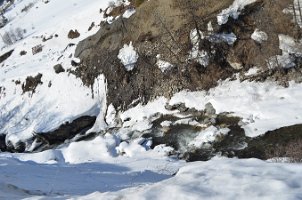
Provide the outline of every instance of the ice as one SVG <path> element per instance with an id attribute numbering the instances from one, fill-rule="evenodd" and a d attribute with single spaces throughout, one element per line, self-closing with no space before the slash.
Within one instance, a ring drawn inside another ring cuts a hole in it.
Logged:
<path id="1" fill-rule="evenodd" d="M 248 5 L 257 1 L 258 0 L 234 0 L 233 4 L 229 7 L 226 9 L 222 10 L 222 11 L 219 15 L 218 13 L 217 20 L 218 24 L 221 25 L 226 24 L 228 21 L 229 17 L 232 17 L 233 19 L 237 19 L 240 14 L 240 11 L 244 9 L 244 7 Z"/>
<path id="2" fill-rule="evenodd" d="M 127 9 L 123 15 L 124 18 L 129 18 L 137 11 L 134 9 L 128 9 L 128 11 Z"/>
<path id="3" fill-rule="evenodd" d="M 208 53 L 204 50 L 199 50 L 199 43 L 201 42 L 200 40 L 205 38 L 204 33 L 196 29 L 193 29 L 190 34 L 190 36 L 191 42 L 193 46 L 190 52 L 189 53 L 189 60 L 195 60 L 201 65 L 205 67 L 209 64 L 209 58 Z"/>

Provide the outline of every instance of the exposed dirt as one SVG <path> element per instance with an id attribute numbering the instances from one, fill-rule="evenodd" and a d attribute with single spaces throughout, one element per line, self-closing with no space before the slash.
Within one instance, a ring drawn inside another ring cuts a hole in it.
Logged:
<path id="1" fill-rule="evenodd" d="M 158 96 L 169 97 L 173 94 L 183 89 L 196 90 L 205 90 L 217 86 L 217 81 L 232 77 L 238 70 L 231 67 L 230 62 L 236 62 L 240 64 L 243 72 L 254 66 L 260 66 L 264 71 L 268 70 L 267 61 L 271 56 L 280 54 L 278 34 L 284 34 L 300 39 L 296 25 L 291 22 L 291 17 L 286 15 L 281 11 L 293 2 L 289 0 L 278 0 L 273 3 L 269 0 L 259 0 L 245 8 L 237 20 L 230 19 L 227 24 L 218 27 L 217 20 L 217 15 L 224 9 L 230 6 L 233 0 L 192 0 L 188 1 L 158 0 L 153 0 L 142 3 L 136 13 L 128 19 L 120 17 L 111 24 L 103 23 L 100 30 L 94 35 L 79 43 L 74 56 L 81 57 L 81 62 L 74 72 L 79 77 L 83 80 L 84 84 L 89 86 L 93 85 L 95 78 L 100 74 L 104 74 L 108 84 L 108 103 L 112 103 L 116 108 L 125 109 L 135 100 L 139 98 L 140 102 L 144 103 Z M 200 40 L 199 48 L 209 53 L 209 64 L 206 68 L 193 61 L 188 61 L 188 55 L 192 45 L 189 37 L 190 31 L 196 28 L 206 33 L 208 22 L 211 22 L 215 33 L 235 33 L 238 39 L 232 46 L 224 42 L 211 42 L 206 39 Z M 131 40 L 139 56 L 135 68 L 131 72 L 126 71 L 117 56 L 124 44 L 129 44 Z M 256 28 L 267 33 L 269 39 L 260 44 L 250 38 Z M 156 65 L 158 53 L 161 55 L 161 59 L 173 64 L 174 68 L 163 72 Z M 276 76 L 277 81 L 279 76 Z"/>
<path id="2" fill-rule="evenodd" d="M 79 37 L 80 36 L 80 32 L 79 34 L 78 30 L 70 30 L 67 36 L 68 36 L 69 39 L 74 39 Z"/>
<path id="3" fill-rule="evenodd" d="M 35 93 L 35 91 L 37 87 L 39 84 L 43 84 L 42 80 L 41 82 L 42 74 L 38 73 L 35 77 L 31 76 L 28 76 L 25 81 L 26 82 L 22 84 L 22 87 L 23 93 L 30 92 L 31 92 L 31 94 Z"/>
<path id="4" fill-rule="evenodd" d="M 262 159 L 267 159 L 275 157 L 282 157 L 291 156 L 291 150 L 295 149 L 294 144 L 298 141 L 300 141 L 300 149 L 302 145 L 302 126 L 300 123 L 299 125 L 295 125 L 281 128 L 276 130 L 267 132 L 265 135 L 252 139 L 248 143 L 248 147 L 242 151 L 237 153 L 240 158 L 248 158 L 252 157 Z M 302 159 L 302 150 L 299 155 Z"/>

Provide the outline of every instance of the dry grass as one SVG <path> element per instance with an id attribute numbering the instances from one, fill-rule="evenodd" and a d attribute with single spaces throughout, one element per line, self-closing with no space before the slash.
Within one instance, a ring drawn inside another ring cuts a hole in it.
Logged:
<path id="1" fill-rule="evenodd" d="M 289 142 L 285 145 L 284 146 L 280 145 L 278 146 L 273 149 L 265 151 L 265 153 L 268 158 L 272 158 L 277 161 L 281 158 L 285 157 L 288 162 L 297 163 L 301 163 L 302 161 L 302 139 L 297 139 L 299 140 L 294 140 Z"/>

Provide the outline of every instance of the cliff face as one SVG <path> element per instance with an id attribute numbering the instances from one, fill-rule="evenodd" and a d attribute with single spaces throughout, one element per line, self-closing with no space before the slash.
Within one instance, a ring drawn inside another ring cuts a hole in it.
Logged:
<path id="1" fill-rule="evenodd" d="M 218 80 L 222 80 L 233 77 L 234 73 L 245 72 L 257 65 L 261 73 L 251 78 L 255 80 L 264 80 L 271 78 L 285 84 L 289 80 L 293 79 L 291 71 L 282 60 L 283 53 L 280 47 L 280 35 L 285 35 L 294 40 L 301 38 L 301 31 L 297 24 L 293 22 L 292 16 L 283 11 L 293 5 L 291 0 L 274 1 L 264 0 L 254 0 L 241 6 L 240 1 L 226 0 L 211 0 L 207 1 L 195 0 L 188 1 L 152 0 L 142 4 L 130 18 L 118 17 L 112 24 L 104 23 L 97 33 L 81 42 L 77 47 L 75 55 L 80 58 L 81 62 L 75 72 L 83 81 L 87 85 L 92 85 L 96 77 L 100 74 L 104 74 L 108 84 L 108 102 L 124 109 L 138 98 L 143 103 L 157 96 L 164 96 L 169 97 L 180 90 L 187 89 L 192 91 L 208 89 L 216 86 Z M 134 69 L 130 71 L 126 69 L 118 58 L 119 51 L 125 44 L 129 45 L 131 43 L 139 57 L 134 64 Z M 299 74 L 301 63 L 297 55 L 293 54 L 293 62 L 299 70 L 295 72 Z M 246 79 L 252 77 L 240 77 Z M 165 68 L 160 68 L 161 64 Z"/>

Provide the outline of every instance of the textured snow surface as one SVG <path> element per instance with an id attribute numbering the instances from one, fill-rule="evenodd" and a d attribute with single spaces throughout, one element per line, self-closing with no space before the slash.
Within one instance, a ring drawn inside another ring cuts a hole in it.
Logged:
<path id="1" fill-rule="evenodd" d="M 98 192 L 93 193 L 85 197 L 79 197 L 74 199 L 102 199 L 106 200 L 119 198 L 127 200 L 154 199 L 175 199 L 179 200 L 186 199 L 194 200 L 207 199 L 223 200 L 246 199 L 268 199 L 289 200 L 287 199 L 297 200 L 302 198 L 302 166 L 299 164 L 269 163 L 254 159 L 244 160 L 217 158 L 207 162 L 201 162 L 189 163 L 184 167 L 180 169 L 176 176 L 158 183 L 145 186 L 130 188 L 115 192 L 104 193 Z"/>
<path id="2" fill-rule="evenodd" d="M 82 81 L 71 74 L 66 72 L 58 74 L 54 72 L 53 66 L 57 64 L 61 64 L 65 70 L 74 68 L 70 64 L 72 59 L 79 61 L 72 56 L 74 52 L 77 43 L 90 35 L 94 34 L 98 30 L 97 26 L 88 31 L 88 28 L 94 21 L 97 25 L 103 16 L 99 12 L 100 8 L 106 8 L 108 4 L 109 0 L 71 0 L 67 1 L 55 0 L 51 0 L 47 4 L 42 1 L 32 0 L 15 1 L 14 9 L 10 9 L 5 15 L 10 21 L 6 26 L 0 29 L 1 35 L 17 28 L 25 29 L 24 39 L 19 41 L 8 47 L 0 40 L 1 55 L 9 50 L 14 49 L 14 53 L 5 61 L 1 63 L 0 72 L 0 87 L 5 87 L 5 92 L 0 93 L 0 126 L 1 132 L 8 135 L 7 140 L 13 143 L 31 137 L 33 132 L 44 132 L 52 130 L 67 121 L 71 121 L 78 117 L 85 115 L 90 115 L 97 116 L 102 110 L 102 104 L 104 95 L 99 96 L 96 91 L 92 94 L 91 89 L 83 86 Z M 30 93 L 23 94 L 21 85 L 25 82 L 27 76 L 35 76 L 40 72 L 42 75 L 42 85 L 38 85 L 34 94 Z M 76 29 L 81 33 L 80 37 L 72 40 L 67 38 L 68 32 L 72 29 Z M 32 47 L 40 44 L 43 46 L 43 51 L 32 56 Z M 26 12 L 21 12 L 22 9 L 31 3 L 35 5 Z M 46 38 L 53 36 L 52 39 L 42 42 L 42 35 Z M 20 52 L 24 50 L 28 53 L 24 56 L 20 56 Z M 17 85 L 15 82 L 20 80 L 21 84 Z M 53 37 L 56 33 L 59 37 Z M 97 98 L 92 99 L 93 95 Z"/>
<path id="3" fill-rule="evenodd" d="M 287 126 L 301 123 L 302 121 L 301 115 L 302 111 L 302 107 L 300 100 L 302 97 L 302 85 L 293 83 L 287 88 L 279 86 L 272 82 L 259 83 L 244 81 L 245 82 L 235 81 L 225 81 L 220 83 L 218 87 L 212 89 L 207 92 L 202 91 L 200 92 L 191 92 L 183 91 L 173 96 L 169 103 L 172 105 L 177 103 L 184 102 L 186 106 L 202 110 L 207 102 L 211 102 L 218 113 L 226 112 L 230 112 L 237 116 L 243 117 L 243 127 L 247 136 L 254 137 L 261 135 L 270 130 L 274 130 L 284 126 Z"/>
<path id="4" fill-rule="evenodd" d="M 165 109 L 166 104 L 173 105 L 183 103 L 189 108 L 194 108 L 198 110 L 204 110 L 206 104 L 210 101 L 218 113 L 229 112 L 236 116 L 242 117 L 242 126 L 245 130 L 246 136 L 255 137 L 265 133 L 268 131 L 277 129 L 284 126 L 288 126 L 302 123 L 302 106 L 300 102 L 302 98 L 302 85 L 291 82 L 288 88 L 280 86 L 273 82 L 268 82 L 260 83 L 246 81 L 242 82 L 238 80 L 232 81 L 227 80 L 222 82 L 215 88 L 210 89 L 208 92 L 203 91 L 191 92 L 184 90 L 174 95 L 170 100 L 163 97 L 157 99 L 144 106 L 140 104 L 128 110 L 121 114 L 122 121 L 124 121 L 124 127 L 129 127 L 126 131 L 145 130 L 150 129 L 150 120 L 158 115 L 158 113 L 169 114 L 177 113 L 177 111 L 172 112 Z M 251 75 L 257 73 L 257 67 L 249 72 Z"/>
<path id="5" fill-rule="evenodd" d="M 0 153 L 0 199 L 18 199 L 27 197 L 35 199 L 39 197 L 66 199 L 76 195 L 86 195 L 96 191 L 103 192 L 110 192 L 132 187 L 146 185 L 169 178 L 181 167 L 185 164 L 183 161 L 178 161 L 167 157 L 168 152 L 174 149 L 162 145 L 150 150 L 151 142 L 142 143 L 142 139 L 134 140 L 129 143 L 121 142 L 119 138 L 107 133 L 104 137 L 100 136 L 90 141 L 75 142 L 57 149 L 48 150 L 40 153 L 24 154 L 20 154 Z M 122 152 L 124 155 L 117 155 Z"/>
<path id="6" fill-rule="evenodd" d="M 193 46 L 190 52 L 189 53 L 189 60 L 195 60 L 201 65 L 205 67 L 209 64 L 209 58 L 208 53 L 204 50 L 199 50 L 199 45 L 201 41 L 200 40 L 205 38 L 204 33 L 196 29 L 193 29 L 190 34 L 190 37 L 191 43 Z"/>
<path id="7" fill-rule="evenodd" d="M 199 133 L 198 134 L 189 144 L 189 146 L 194 146 L 192 147 L 200 148 L 204 145 L 208 143 L 214 142 L 218 138 L 228 134 L 228 131 L 229 133 L 230 129 L 226 128 L 219 129 L 213 126 L 211 126 L 207 128 Z"/>
<path id="8" fill-rule="evenodd" d="M 163 73 L 168 70 L 174 67 L 172 64 L 166 61 L 160 59 L 160 55 L 157 55 L 157 62 L 156 64 Z"/>
<path id="9" fill-rule="evenodd" d="M 114 144 L 113 137 L 107 136 L 103 138 L 98 138 L 90 142 L 79 143 L 77 147 L 67 146 L 62 149 L 52 150 L 34 154 L 0 154 L 0 199 L 90 199 L 127 199 L 131 200 L 140 199 L 190 199 L 194 200 L 205 199 L 278 199 L 283 200 L 292 199 L 302 199 L 302 164 L 277 163 L 267 162 L 254 159 L 242 159 L 244 160 L 221 158 L 217 157 L 207 162 L 200 162 L 186 163 L 170 159 L 164 156 L 164 152 L 170 149 L 162 145 L 148 151 L 141 151 L 133 147 L 133 157 L 124 156 L 114 157 L 105 152 L 105 147 L 110 153 L 110 145 L 103 145 L 101 140 Z M 66 161 L 71 158 L 80 158 L 71 163 Z M 70 149 L 70 154 L 63 151 Z"/>
<path id="10" fill-rule="evenodd" d="M 131 44 L 124 44 L 124 46 L 119 52 L 118 57 L 126 69 L 128 71 L 129 71 L 133 70 L 137 61 L 139 57 L 137 53 L 132 45 L 132 42 L 129 43 Z"/>

